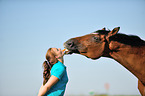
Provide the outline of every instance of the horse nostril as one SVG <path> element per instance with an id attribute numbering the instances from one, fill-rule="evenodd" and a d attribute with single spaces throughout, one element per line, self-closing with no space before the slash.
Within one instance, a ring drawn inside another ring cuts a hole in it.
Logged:
<path id="1" fill-rule="evenodd" d="M 69 47 L 73 47 L 74 45 L 74 43 L 72 42 L 68 42 Z"/>
<path id="2" fill-rule="evenodd" d="M 71 39 L 66 42 L 66 43 L 69 48 L 71 48 L 75 46 L 74 40 L 72 39 Z"/>

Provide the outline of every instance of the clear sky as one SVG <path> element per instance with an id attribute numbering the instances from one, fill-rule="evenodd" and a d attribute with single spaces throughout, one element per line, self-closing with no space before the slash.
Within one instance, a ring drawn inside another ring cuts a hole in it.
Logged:
<path id="1" fill-rule="evenodd" d="M 145 25 L 145 0 L 92 0 L 23 0 L 0 0 L 0 96 L 36 96 L 40 87 L 42 83 L 42 64 L 45 59 L 45 54 L 48 48 L 55 47 L 63 49 L 63 43 L 70 38 L 85 35 L 105 27 L 111 30 L 119 25 L 121 29 L 118 31 L 122 33 L 136 35 L 145 40 L 145 35 L 144 31 Z M 110 86 L 108 92 L 110 94 L 135 94 L 139 95 L 139 92 L 137 88 L 137 78 L 114 60 L 107 58 L 101 58 L 97 60 L 92 60 L 85 57 L 81 55 L 74 54 L 72 55 L 64 56 L 65 62 L 67 69 L 69 77 L 69 82 L 67 86 L 66 92 L 66 96 L 70 94 L 84 94 L 88 95 L 90 91 L 100 94 L 106 93 L 106 90 L 104 86 L 107 82 Z"/>

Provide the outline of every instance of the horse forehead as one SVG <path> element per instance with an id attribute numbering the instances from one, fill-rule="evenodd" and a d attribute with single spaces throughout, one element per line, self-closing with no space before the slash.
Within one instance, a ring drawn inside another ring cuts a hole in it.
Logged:
<path id="1" fill-rule="evenodd" d="M 83 40 L 89 39 L 96 35 L 95 33 L 94 33 L 89 33 L 91 34 L 82 35 L 84 36 L 77 37 L 74 39 Z M 98 33 L 97 32 L 97 34 L 98 34 Z"/>

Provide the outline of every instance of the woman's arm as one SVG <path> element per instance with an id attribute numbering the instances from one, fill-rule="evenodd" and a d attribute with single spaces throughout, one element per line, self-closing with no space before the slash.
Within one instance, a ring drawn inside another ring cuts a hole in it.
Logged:
<path id="1" fill-rule="evenodd" d="M 52 75 L 44 86 L 42 85 L 39 91 L 38 96 L 44 96 L 45 95 L 47 91 L 49 91 L 51 87 L 59 81 L 60 80 L 56 77 Z"/>
<path id="2" fill-rule="evenodd" d="M 40 88 L 39 91 L 40 92 L 42 90 L 43 86 L 42 84 Z M 39 96 L 39 95 L 38 94 L 38 96 Z"/>

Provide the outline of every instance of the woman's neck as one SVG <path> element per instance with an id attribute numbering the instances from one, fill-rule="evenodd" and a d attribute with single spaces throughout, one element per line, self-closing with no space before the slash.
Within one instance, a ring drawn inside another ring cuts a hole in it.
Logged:
<path id="1" fill-rule="evenodd" d="M 59 62 L 64 63 L 63 57 L 61 57 L 57 59 L 59 60 L 57 61 L 61 61 Z"/>

